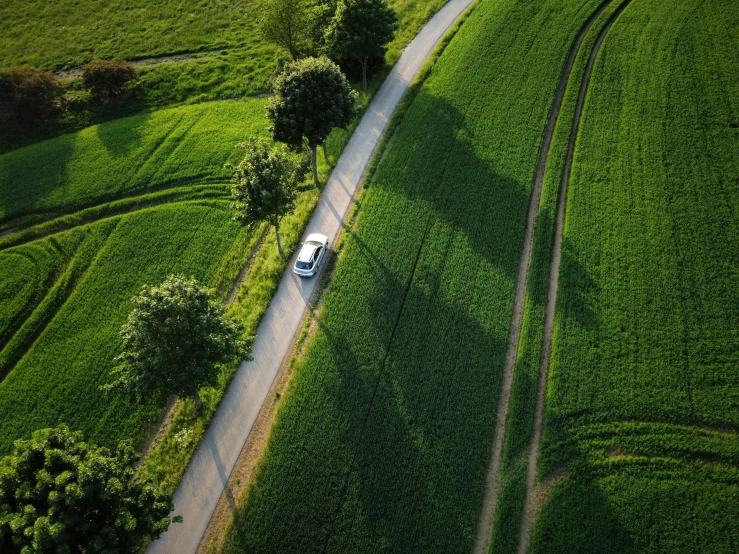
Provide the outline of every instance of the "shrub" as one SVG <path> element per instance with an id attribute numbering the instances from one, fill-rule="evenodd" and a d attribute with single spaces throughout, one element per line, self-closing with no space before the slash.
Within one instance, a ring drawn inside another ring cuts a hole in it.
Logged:
<path id="1" fill-rule="evenodd" d="M 52 73 L 27 66 L 7 68 L 0 70 L 0 119 L 21 124 L 33 124 L 48 120 L 58 113 L 63 95 L 63 87 L 60 82 Z"/>
<path id="2" fill-rule="evenodd" d="M 82 76 L 83 85 L 91 94 L 95 98 L 99 100 L 108 100 L 125 95 L 128 91 L 131 83 L 137 79 L 136 68 L 128 62 L 115 60 L 94 60 L 84 65 Z"/>

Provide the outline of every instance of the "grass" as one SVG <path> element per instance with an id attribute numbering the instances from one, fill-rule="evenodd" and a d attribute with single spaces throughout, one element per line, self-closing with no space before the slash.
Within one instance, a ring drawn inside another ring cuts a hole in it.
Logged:
<path id="1" fill-rule="evenodd" d="M 269 91 L 276 69 L 277 47 L 261 40 L 256 25 L 257 3 L 251 1 L 209 0 L 158 3 L 155 11 L 145 2 L 109 2 L 102 8 L 89 0 L 51 4 L 36 1 L 12 0 L 0 9 L 0 66 L 26 64 L 55 70 L 75 68 L 94 58 L 119 58 L 131 60 L 182 53 L 189 53 L 185 58 L 144 65 L 139 68 L 139 82 L 126 100 L 103 104 L 95 103 L 84 90 L 79 77 L 66 79 L 68 109 L 59 119 L 34 128 L 0 129 L 0 153 L 102 122 L 160 108 L 263 94 Z M 388 46 L 385 68 L 374 75 L 373 86 L 377 89 L 406 45 L 445 2 L 441 0 L 396 0 L 391 3 L 397 11 L 400 26 L 395 38 Z M 27 36 L 35 39 L 30 46 Z"/>
<path id="2" fill-rule="evenodd" d="M 224 299 L 262 230 L 249 231 L 234 222 L 228 206 L 227 174 L 222 163 L 240 156 L 234 145 L 250 135 L 263 133 L 266 126 L 262 99 L 185 107 L 108 123 L 2 155 L 0 175 L 2 226 L 5 233 L 0 239 L 0 265 L 4 271 L 0 292 L 0 411 L 3 423 L 0 433 L 0 450 L 5 451 L 17 437 L 28 435 L 34 429 L 63 421 L 84 431 L 93 442 L 112 445 L 122 438 L 135 438 L 141 445 L 164 407 L 150 404 L 135 406 L 120 398 L 105 397 L 97 387 L 106 380 L 118 347 L 118 331 L 130 308 L 128 300 L 143 284 L 160 282 L 170 272 L 184 272 L 213 287 Z M 318 196 L 316 190 L 302 194 L 297 212 L 285 222 L 284 242 L 294 246 Z M 264 269 L 276 265 L 266 247 L 258 254 L 248 281 L 249 293 L 276 277 Z M 246 321 L 267 306 L 268 296 L 244 295 L 233 306 Z"/>
<path id="3" fill-rule="evenodd" d="M 566 465 L 570 475 L 555 490 L 541 514 L 534 538 L 534 552 L 735 552 L 739 539 L 733 520 L 739 506 L 739 456 L 736 438 L 739 416 L 737 368 L 739 248 L 737 165 L 739 110 L 737 103 L 738 38 L 725 30 L 737 27 L 739 12 L 734 4 L 717 0 L 700 4 L 647 0 L 630 5 L 609 33 L 595 67 L 579 134 L 568 198 L 558 310 L 547 401 L 542 475 Z"/>
<path id="4" fill-rule="evenodd" d="M 470 550 L 482 500 L 504 352 L 529 197 L 546 119 L 567 50 L 594 3 L 527 5 L 516 2 L 480 3 L 452 40 L 396 128 L 364 198 L 355 229 L 345 235 L 343 251 L 317 317 L 318 330 L 297 368 L 279 409 L 264 456 L 232 532 L 226 551 L 458 552 Z"/>

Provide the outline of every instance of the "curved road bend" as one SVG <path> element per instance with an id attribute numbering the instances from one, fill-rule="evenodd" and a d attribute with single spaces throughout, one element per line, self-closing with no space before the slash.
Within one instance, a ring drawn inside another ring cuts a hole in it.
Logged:
<path id="1" fill-rule="evenodd" d="M 184 523 L 171 525 L 170 530 L 148 546 L 148 554 L 173 553 L 182 554 L 195 553 L 224 489 L 233 468 L 281 364 L 290 351 L 294 338 L 306 315 L 308 302 L 319 279 L 300 279 L 292 273 L 290 264 L 258 329 L 253 353 L 254 361 L 242 363 L 219 407 L 174 496 L 175 514 L 183 516 Z M 304 235 L 317 232 L 327 235 L 334 244 L 369 161 L 394 110 L 431 51 L 449 28 L 473 0 L 450 0 L 425 26 L 408 46 L 374 98 L 332 172 Z"/>

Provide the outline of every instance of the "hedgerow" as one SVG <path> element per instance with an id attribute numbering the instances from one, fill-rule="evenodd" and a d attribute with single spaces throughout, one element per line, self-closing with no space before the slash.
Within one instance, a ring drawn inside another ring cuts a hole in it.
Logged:
<path id="1" fill-rule="evenodd" d="M 345 235 L 344 248 L 316 321 L 318 329 L 280 407 L 265 454 L 240 515 L 249 525 L 234 526 L 227 551 L 334 552 L 469 552 L 480 509 L 490 451 L 499 384 L 529 197 L 546 119 L 567 50 L 594 3 L 573 2 L 563 10 L 559 2 L 530 5 L 514 2 L 480 3 L 451 42 L 398 125 L 368 189 L 354 231 Z"/>

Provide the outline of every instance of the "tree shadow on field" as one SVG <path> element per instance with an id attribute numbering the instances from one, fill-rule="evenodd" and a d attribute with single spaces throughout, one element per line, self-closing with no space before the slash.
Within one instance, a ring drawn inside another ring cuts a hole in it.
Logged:
<path id="1" fill-rule="evenodd" d="M 143 135 L 143 130 L 148 124 L 152 114 L 147 112 L 133 117 L 128 120 L 101 124 L 96 127 L 96 134 L 101 143 L 113 157 L 120 158 L 128 156 L 140 147 Z M 142 163 L 146 160 L 139 160 Z"/>
<path id="2" fill-rule="evenodd" d="M 595 477 L 583 465 L 555 487 L 540 511 L 531 549 L 532 554 L 538 554 L 566 552 L 574 554 L 630 554 L 638 551 L 632 539 L 620 520 L 614 507 L 598 485 Z"/>
<path id="3" fill-rule="evenodd" d="M 347 230 L 345 248 L 317 319 L 318 331 L 296 373 L 293 393 L 282 408 L 270 442 L 270 459 L 247 506 L 252 543 L 230 551 L 260 551 L 260 546 L 272 552 L 470 553 L 483 498 L 513 300 L 529 201 L 529 188 L 496 172 L 493 162 L 478 153 L 462 114 L 445 100 L 422 92 L 396 133 L 372 183 L 355 231 Z"/>

